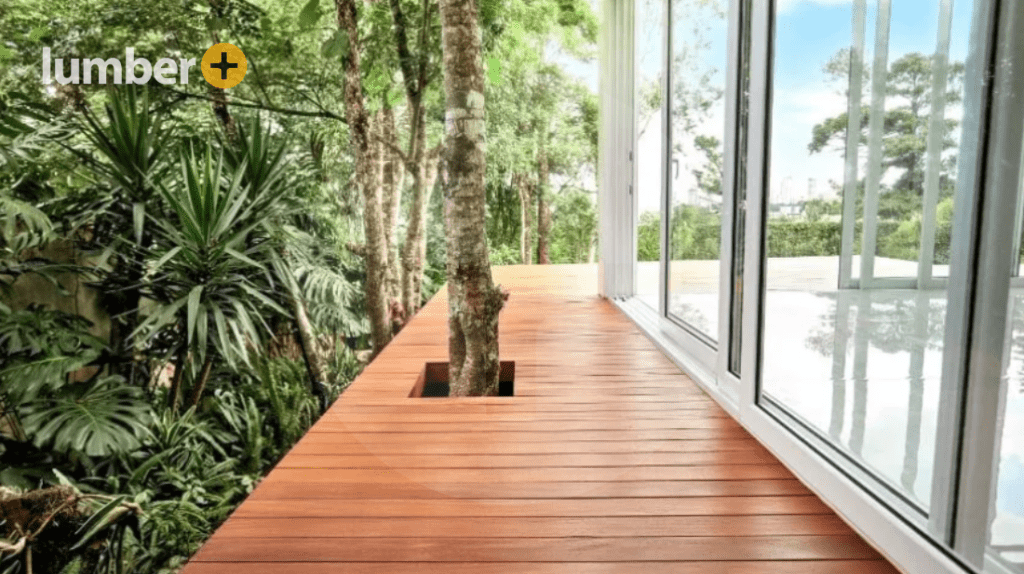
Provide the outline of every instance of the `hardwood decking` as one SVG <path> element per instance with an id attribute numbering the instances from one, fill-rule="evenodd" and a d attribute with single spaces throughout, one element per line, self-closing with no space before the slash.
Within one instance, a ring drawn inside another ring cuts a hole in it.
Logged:
<path id="1" fill-rule="evenodd" d="M 683 573 L 886 573 L 897 572 L 663 355 L 613 305 L 592 295 L 597 284 L 595 268 L 584 266 L 497 268 L 495 278 L 513 293 L 501 317 L 501 358 L 516 361 L 515 398 L 406 398 L 425 362 L 447 360 L 446 302 L 443 293 L 434 298 L 366 370 L 193 558 L 184 574 L 359 573 Z"/>

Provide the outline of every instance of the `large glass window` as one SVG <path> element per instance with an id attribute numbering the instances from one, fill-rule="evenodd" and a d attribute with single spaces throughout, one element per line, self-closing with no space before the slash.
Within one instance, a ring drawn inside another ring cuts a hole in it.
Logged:
<path id="1" fill-rule="evenodd" d="M 671 0 L 670 96 L 669 211 L 668 250 L 668 314 L 710 341 L 718 340 L 719 324 L 720 246 L 724 163 L 725 119 L 725 97 L 728 32 L 727 3 L 722 0 Z"/>
<path id="2" fill-rule="evenodd" d="M 655 309 L 659 308 L 658 302 L 661 252 L 661 219 L 664 178 L 663 160 L 665 141 L 664 103 L 665 33 L 665 0 L 637 0 L 635 7 L 635 151 L 637 223 L 635 293 L 638 298 Z"/>
<path id="3" fill-rule="evenodd" d="M 636 226 L 636 298 L 664 311 L 656 321 L 644 306 L 622 305 L 757 436 L 786 455 L 786 463 L 807 471 L 808 480 L 859 527 L 898 516 L 923 534 L 900 538 L 888 546 L 901 565 L 948 572 L 957 568 L 936 555 L 905 552 L 908 541 L 944 545 L 980 571 L 1024 574 L 1024 321 L 1024 180 L 1013 202 L 1022 107 L 1015 94 L 1024 94 L 1017 56 L 1024 58 L 1022 29 L 1021 0 L 635 0 L 635 106 L 633 110 Z M 852 479 L 852 483 L 814 477 L 822 464 Z M 739 379 L 739 393 L 725 387 Z"/>
<path id="4" fill-rule="evenodd" d="M 999 387 L 1001 410 L 996 426 L 996 486 L 991 495 L 990 506 L 988 548 L 993 560 L 1004 568 L 1017 573 L 1024 573 L 1024 288 L 1011 286 L 1008 303 L 1005 347 L 1003 351 L 1003 375 Z M 1024 179 L 1019 186 L 1017 207 L 1019 211 L 1024 205 Z M 1013 263 L 1016 268 L 1020 256 L 1017 251 Z M 1022 159 L 1021 173 L 1024 174 L 1024 159 Z"/>
<path id="5" fill-rule="evenodd" d="M 761 397 L 834 447 L 841 457 L 878 478 L 894 495 L 926 514 L 930 503 L 947 299 L 946 289 L 921 275 L 920 262 L 948 261 L 963 92 L 963 64 L 971 22 L 971 2 L 912 0 L 835 3 L 792 0 L 776 3 L 767 209 L 766 268 Z"/>

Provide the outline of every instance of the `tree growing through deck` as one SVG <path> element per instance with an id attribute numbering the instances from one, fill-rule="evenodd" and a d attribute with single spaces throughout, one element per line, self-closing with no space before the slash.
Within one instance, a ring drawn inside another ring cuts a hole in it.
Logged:
<path id="1" fill-rule="evenodd" d="M 449 380 L 451 396 L 480 396 L 497 395 L 499 382 L 498 316 L 506 297 L 493 283 L 485 230 L 486 125 L 485 121 L 484 74 L 478 12 L 476 0 L 441 0 L 444 87 L 446 103 L 446 136 L 444 156 L 444 186 L 449 314 Z"/>

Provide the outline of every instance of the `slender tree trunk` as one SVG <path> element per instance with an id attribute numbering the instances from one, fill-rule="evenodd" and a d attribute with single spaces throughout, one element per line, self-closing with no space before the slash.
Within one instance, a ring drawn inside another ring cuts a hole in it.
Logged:
<path id="1" fill-rule="evenodd" d="M 194 407 L 198 406 L 200 399 L 211 374 L 213 361 L 213 354 L 208 352 L 203 366 L 198 379 L 192 387 L 189 403 L 190 406 Z"/>
<path id="2" fill-rule="evenodd" d="M 184 345 L 179 349 L 175 360 L 173 373 L 167 400 L 168 406 L 172 412 L 177 412 L 182 380 L 184 371 L 186 358 L 188 353 L 187 349 Z"/>
<path id="3" fill-rule="evenodd" d="M 226 93 L 224 89 L 215 87 L 211 85 L 208 90 L 211 98 L 211 104 L 214 114 L 218 119 L 225 133 L 229 140 L 234 141 L 237 136 L 237 127 L 234 119 L 228 108 L 228 102 Z"/>
<path id="4" fill-rule="evenodd" d="M 308 316 L 304 302 L 298 296 L 292 295 L 292 303 L 295 320 L 299 335 L 298 339 L 311 379 L 311 393 L 318 398 L 322 412 L 327 409 L 327 398 L 326 385 L 329 378 L 329 370 L 327 360 L 320 348 L 319 342 Z"/>
<path id="5" fill-rule="evenodd" d="M 209 85 L 207 86 L 213 112 L 220 122 L 225 134 L 230 141 L 234 141 L 237 136 L 237 129 L 235 121 L 228 108 L 228 102 L 227 95 L 224 89 Z M 210 0 L 209 4 L 216 14 L 222 11 L 220 3 Z M 219 35 L 215 30 L 211 34 L 211 38 L 214 44 L 220 43 Z"/>
<path id="6" fill-rule="evenodd" d="M 547 199 L 550 193 L 549 174 L 549 165 L 547 153 L 542 149 L 538 157 L 538 185 L 537 189 L 538 203 L 538 264 L 550 264 L 549 251 L 549 236 L 551 224 L 550 210 L 547 205 Z"/>
<path id="7" fill-rule="evenodd" d="M 429 46 L 430 31 L 433 21 L 433 0 L 422 0 L 417 55 L 412 52 L 408 35 L 408 24 L 401 0 L 390 0 L 393 38 L 403 79 L 410 122 L 409 150 L 406 156 L 407 170 L 413 177 L 411 208 L 405 240 L 401 250 L 402 274 L 401 302 L 407 317 L 417 312 L 422 302 L 421 287 L 426 258 L 426 232 L 427 208 L 436 177 L 438 153 L 426 150 L 426 115 L 422 100 L 422 95 L 430 80 L 428 69 L 431 53 Z"/>
<path id="8" fill-rule="evenodd" d="M 393 334 L 398 332 L 406 320 L 406 311 L 402 304 L 402 268 L 399 255 L 397 229 L 400 212 L 402 191 L 405 171 L 402 158 L 396 150 L 398 142 L 394 113 L 390 107 L 385 107 L 382 112 L 382 119 L 379 132 L 382 144 L 382 161 L 383 185 L 382 206 L 387 258 L 386 288 L 389 314 L 393 328 Z"/>
<path id="9" fill-rule="evenodd" d="M 451 396 L 484 396 L 497 394 L 499 369 L 498 316 L 505 299 L 492 280 L 485 230 L 485 122 L 484 75 L 476 0 L 440 0 L 446 105 L 445 199 L 449 312 L 449 382 Z"/>
<path id="10" fill-rule="evenodd" d="M 521 260 L 523 264 L 528 265 L 532 263 L 532 198 L 531 185 L 527 177 L 523 174 L 513 174 L 513 184 L 517 189 L 520 201 L 520 213 L 521 225 L 520 242 Z"/>
<path id="11" fill-rule="evenodd" d="M 429 200 L 437 178 L 439 153 L 436 149 L 427 154 L 419 161 L 413 174 L 412 204 L 410 210 L 410 217 L 402 252 L 402 260 L 404 269 L 402 286 L 403 306 L 410 316 L 418 310 L 422 302 L 422 281 L 426 259 L 426 228 Z"/>
<path id="12" fill-rule="evenodd" d="M 361 43 L 357 22 L 356 0 L 335 0 L 338 26 L 348 36 L 349 54 L 345 61 L 344 95 L 346 115 L 355 162 L 355 173 L 354 182 L 364 199 L 365 264 L 366 272 L 365 294 L 373 344 L 373 356 L 377 355 L 392 339 L 392 330 L 388 315 L 386 291 L 387 255 L 383 214 L 381 183 L 381 152 L 379 143 L 372 136 L 375 123 L 366 110 L 361 82 Z"/>

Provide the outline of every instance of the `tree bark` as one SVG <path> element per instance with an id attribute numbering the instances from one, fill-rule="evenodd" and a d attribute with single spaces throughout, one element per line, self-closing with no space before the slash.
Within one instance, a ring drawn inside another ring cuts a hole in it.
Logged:
<path id="1" fill-rule="evenodd" d="M 193 385 L 189 401 L 189 405 L 193 407 L 198 406 L 200 399 L 208 381 L 212 370 L 213 358 L 213 354 L 208 352 L 206 356 L 204 364 L 202 368 L 198 379 Z"/>
<path id="2" fill-rule="evenodd" d="M 438 151 L 427 151 L 426 132 L 426 117 L 422 94 L 429 82 L 428 65 L 430 60 L 429 33 L 432 22 L 432 1 L 426 0 L 422 1 L 418 45 L 419 53 L 414 55 L 410 48 L 407 19 L 402 6 L 402 0 L 390 0 L 393 23 L 392 32 L 402 74 L 410 123 L 409 147 L 406 170 L 412 175 L 413 180 L 410 215 L 405 238 L 401 253 L 402 271 L 401 302 L 406 315 L 410 317 L 417 312 L 422 302 L 421 287 L 426 258 L 426 232 L 427 208 L 437 175 Z"/>
<path id="3" fill-rule="evenodd" d="M 410 316 L 417 311 L 422 303 L 422 281 L 426 260 L 426 225 L 429 201 L 437 178 L 439 157 L 439 149 L 434 149 L 424 156 L 413 173 L 412 203 L 410 211 L 410 217 L 402 252 L 402 260 L 404 268 L 402 290 L 403 306 Z"/>
<path id="4" fill-rule="evenodd" d="M 179 348 L 174 365 L 174 370 L 167 398 L 168 406 L 172 412 L 177 412 L 182 380 L 184 371 L 186 358 L 188 353 L 187 346 L 183 345 Z"/>
<path id="5" fill-rule="evenodd" d="M 397 229 L 400 212 L 402 191 L 405 171 L 401 155 L 397 152 L 398 142 L 394 111 L 389 107 L 385 107 L 382 111 L 379 134 L 382 144 L 382 206 L 387 258 L 386 286 L 390 316 L 394 328 L 392 332 L 396 334 L 406 319 L 401 297 L 402 268 L 399 259 Z"/>
<path id="6" fill-rule="evenodd" d="M 446 105 L 445 204 L 449 314 L 449 383 L 451 396 L 485 396 L 497 394 L 499 367 L 498 316 L 505 299 L 492 280 L 485 230 L 485 121 L 484 76 L 476 0 L 440 0 Z"/>
<path id="7" fill-rule="evenodd" d="M 227 95 L 224 89 L 209 85 L 208 91 L 213 112 L 220 122 L 229 141 L 235 141 L 237 137 L 237 129 L 235 121 L 228 108 L 228 102 Z M 215 13 L 220 13 L 224 10 L 218 3 L 212 0 L 208 3 Z M 211 39 L 215 45 L 220 43 L 219 35 L 215 30 L 211 34 Z"/>
<path id="8" fill-rule="evenodd" d="M 327 409 L 327 396 L 326 385 L 329 379 L 329 373 L 328 362 L 321 349 L 317 338 L 307 314 L 305 303 L 296 295 L 292 295 L 292 302 L 296 325 L 298 329 L 300 346 L 311 378 L 311 393 L 318 398 L 322 412 Z"/>
<path id="9" fill-rule="evenodd" d="M 547 199 L 550 193 L 549 170 L 549 163 L 547 153 L 542 148 L 538 156 L 538 185 L 537 189 L 538 201 L 538 241 L 537 245 L 538 255 L 538 264 L 550 264 L 549 251 L 549 236 L 551 223 L 550 211 L 547 205 Z"/>
<path id="10" fill-rule="evenodd" d="M 228 104 L 226 92 L 222 88 L 218 88 L 211 85 L 209 89 L 211 104 L 214 113 L 220 122 L 228 139 L 233 142 L 237 137 L 237 129 L 235 121 L 228 108 Z"/>
<path id="11" fill-rule="evenodd" d="M 335 0 L 338 28 L 347 33 L 349 52 L 345 62 L 344 96 L 346 115 L 355 162 L 355 172 L 354 183 L 364 198 L 364 231 L 366 238 L 365 266 L 366 270 L 365 294 L 373 347 L 372 356 L 376 356 L 392 339 L 392 330 L 389 317 L 386 293 L 387 253 L 384 227 L 381 182 L 382 178 L 380 142 L 373 138 L 374 120 L 366 110 L 361 82 L 361 41 L 358 30 L 356 0 Z"/>

